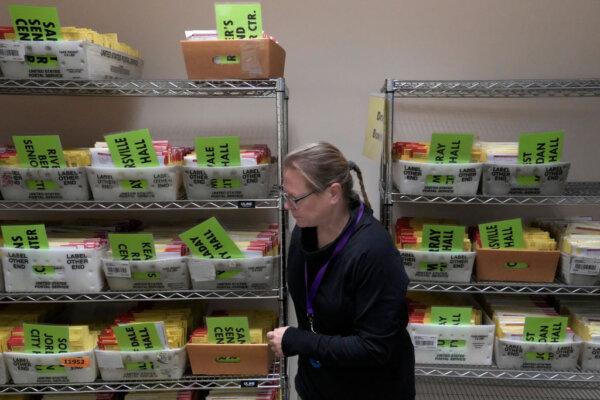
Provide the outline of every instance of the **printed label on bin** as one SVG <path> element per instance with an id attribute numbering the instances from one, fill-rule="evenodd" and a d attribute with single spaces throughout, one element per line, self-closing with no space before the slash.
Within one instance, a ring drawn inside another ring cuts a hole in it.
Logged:
<path id="1" fill-rule="evenodd" d="M 179 236 L 184 243 L 190 248 L 192 255 L 199 258 L 218 259 L 245 258 L 241 251 L 225 231 L 218 221 L 215 217 L 211 218 L 180 234 Z"/>
<path id="2" fill-rule="evenodd" d="M 453 175 L 427 175 L 426 178 L 426 184 L 429 185 L 453 185 L 455 182 L 455 176 Z"/>
<path id="3" fill-rule="evenodd" d="M 64 357 L 60 358 L 60 365 L 61 365 L 68 368 L 81 369 L 90 367 L 90 357 L 86 356 L 82 356 L 84 357 Z"/>
<path id="4" fill-rule="evenodd" d="M 241 183 L 239 179 L 228 179 L 222 178 L 224 179 L 211 179 L 210 181 L 210 185 L 212 189 L 224 189 L 237 188 L 241 187 Z"/>
<path id="5" fill-rule="evenodd" d="M 564 131 L 549 131 L 551 132 L 527 133 L 522 133 L 519 138 L 518 161 L 519 164 L 540 164 L 556 162 L 560 162 L 562 158 L 563 145 L 564 141 Z"/>
<path id="6" fill-rule="evenodd" d="M 147 272 L 146 272 L 137 271 L 132 273 L 132 279 L 138 281 L 159 281 L 161 280 L 161 276 L 160 272 L 153 271 Z"/>
<path id="7" fill-rule="evenodd" d="M 166 348 L 164 338 L 164 327 L 162 323 L 151 323 L 135 323 L 121 324 L 112 328 L 118 344 L 120 351 L 142 351 L 161 350 Z M 159 329 L 163 329 L 162 336 L 159 332 Z"/>
<path id="8" fill-rule="evenodd" d="M 0 43 L 0 61 L 14 61 L 21 62 L 25 60 L 25 47 L 23 43 L 19 42 L 10 42 L 8 41 Z"/>
<path id="9" fill-rule="evenodd" d="M 132 131 L 115 134 L 106 135 L 105 139 L 109 149 L 114 166 L 118 168 L 130 168 L 157 167 L 159 164 L 155 149 L 154 149 L 151 136 L 148 129 L 142 129 L 140 130 Z"/>
<path id="10" fill-rule="evenodd" d="M 117 263 L 109 262 L 104 261 L 104 272 L 106 277 L 125 278 L 131 278 L 131 270 L 130 265 Z"/>
<path id="11" fill-rule="evenodd" d="M 240 138 L 237 136 L 216 136 L 214 137 L 196 137 L 195 145 L 197 160 L 197 165 L 201 167 L 228 167 L 241 166 L 240 143 Z"/>
<path id="12" fill-rule="evenodd" d="M 52 276 L 56 275 L 57 272 L 55 267 L 53 266 L 40 265 L 37 265 L 33 266 L 32 270 L 35 275 Z"/>
<path id="13" fill-rule="evenodd" d="M 149 186 L 148 181 L 143 179 L 139 179 L 141 180 L 125 180 L 119 181 L 119 184 L 124 191 L 128 191 L 145 190 L 149 188 Z"/>
<path id="14" fill-rule="evenodd" d="M 98 365 L 100 368 L 113 369 L 120 369 L 124 368 L 123 360 L 120 352 L 97 351 L 95 354 Z"/>
<path id="15" fill-rule="evenodd" d="M 232 356 L 218 356 L 216 357 L 215 357 L 214 361 L 218 363 L 239 363 L 241 362 L 241 358 L 240 357 Z"/>
<path id="16" fill-rule="evenodd" d="M 434 335 L 414 334 L 413 337 L 413 344 L 416 350 L 436 350 L 438 342 L 438 336 Z"/>
<path id="17" fill-rule="evenodd" d="M 600 274 L 600 259 L 587 258 L 583 257 L 571 257 L 570 273 L 581 275 L 595 276 Z"/>
<path id="18" fill-rule="evenodd" d="M 123 261 L 141 261 L 154 260 L 156 257 L 153 235 L 149 233 L 123 234 L 110 233 L 109 238 L 110 247 L 112 252 L 113 259 Z"/>
<path id="19" fill-rule="evenodd" d="M 65 168 L 66 164 L 59 135 L 31 135 L 29 136 L 13 136 L 13 141 L 17 154 L 17 156 L 20 166 L 26 168 Z"/>
<path id="20" fill-rule="evenodd" d="M 499 249 L 504 248 L 525 248 L 523 233 L 522 222 L 520 218 L 515 219 L 492 222 L 478 225 L 481 239 L 482 247 L 485 248 Z"/>
<path id="21" fill-rule="evenodd" d="M 525 355 L 525 360 L 529 362 L 543 362 L 552 361 L 554 358 L 554 353 L 550 352 L 526 352 Z"/>
<path id="22" fill-rule="evenodd" d="M 236 317 L 206 317 L 206 322 L 208 333 L 208 342 L 216 344 L 249 344 L 250 342 L 249 326 L 248 317 L 234 316 Z"/>
<path id="23" fill-rule="evenodd" d="M 473 309 L 470 307 L 454 307 L 432 306 L 431 309 L 431 323 L 438 325 L 451 325 L 455 326 L 462 325 L 470 325 L 472 317 Z"/>
<path id="24" fill-rule="evenodd" d="M 242 3 L 238 4 L 226 3 L 215 3 L 215 12 L 217 32 L 218 39 L 232 40 L 233 39 L 254 39 L 262 37 L 262 12 L 260 3 Z"/>
<path id="25" fill-rule="evenodd" d="M 531 342 L 548 343 L 555 343 L 564 342 L 568 323 L 568 317 L 526 317 L 523 333 L 525 341 Z"/>
<path id="26" fill-rule="evenodd" d="M 379 161 L 383 145 L 383 140 L 385 135 L 386 123 L 386 114 L 385 99 L 382 95 L 372 94 L 369 97 L 367 120 L 367 126 L 365 132 L 363 148 L 363 155 L 375 161 Z"/>
<path id="27" fill-rule="evenodd" d="M 529 186 L 536 186 L 540 184 L 541 179 L 539 176 L 527 175 L 520 175 L 516 177 L 516 179 L 517 185 L 526 187 Z"/>
<path id="28" fill-rule="evenodd" d="M 47 54 L 43 55 L 26 55 L 25 58 L 26 63 L 29 69 L 41 69 L 45 70 L 50 69 L 55 69 L 59 70 L 60 68 L 58 60 L 58 57 L 52 54 Z"/>
<path id="29" fill-rule="evenodd" d="M 69 352 L 69 326 L 37 324 L 31 324 L 23 323 L 25 353 L 42 354 L 52 354 L 65 353 Z"/>
<path id="30" fill-rule="evenodd" d="M 464 352 L 466 349 L 466 340 L 448 339 L 438 339 L 437 344 L 438 349 L 448 352 L 449 351 L 455 351 Z"/>
<path id="31" fill-rule="evenodd" d="M 504 264 L 504 267 L 511 270 L 519 270 L 526 269 L 530 266 L 526 263 L 522 262 L 508 262 Z"/>
<path id="32" fill-rule="evenodd" d="M 448 267 L 449 266 L 445 263 L 427 262 L 420 262 L 418 266 L 419 271 L 434 272 L 446 272 Z"/>
<path id="33" fill-rule="evenodd" d="M 146 361 L 148 362 L 134 362 L 126 363 L 124 368 L 128 371 L 141 371 L 154 370 L 154 362 L 150 361 Z"/>
<path id="34" fill-rule="evenodd" d="M 18 40 L 29 41 L 58 41 L 62 39 L 61 26 L 57 9 L 56 7 L 44 7 L 24 5 L 9 5 L 9 11 L 12 20 L 14 31 Z"/>
<path id="35" fill-rule="evenodd" d="M 433 163 L 442 164 L 470 163 L 474 135 L 469 133 L 433 133 L 431 137 L 431 142 L 428 157 L 429 161 Z"/>
<path id="36" fill-rule="evenodd" d="M 38 224 L 36 225 L 2 225 L 1 229 L 5 247 L 19 249 L 48 249 L 49 245 L 44 224 Z"/>
<path id="37" fill-rule="evenodd" d="M 40 374 L 66 374 L 66 370 L 64 366 L 60 365 L 36 365 L 35 367 L 35 371 Z"/>
<path id="38" fill-rule="evenodd" d="M 216 271 L 214 265 L 204 265 L 200 266 L 198 265 L 194 265 L 192 261 L 190 261 L 190 276 L 193 281 L 200 282 L 208 282 L 216 280 Z"/>
<path id="39" fill-rule="evenodd" d="M 25 181 L 25 186 L 26 186 L 28 190 L 37 190 L 42 191 L 55 190 L 59 189 L 59 185 L 55 181 L 47 180 L 33 180 L 29 179 Z"/>
<path id="40" fill-rule="evenodd" d="M 465 233 L 465 227 L 449 225 L 426 225 L 423 225 L 422 249 L 432 252 L 446 251 L 447 252 L 454 252 L 463 251 L 463 244 Z"/>

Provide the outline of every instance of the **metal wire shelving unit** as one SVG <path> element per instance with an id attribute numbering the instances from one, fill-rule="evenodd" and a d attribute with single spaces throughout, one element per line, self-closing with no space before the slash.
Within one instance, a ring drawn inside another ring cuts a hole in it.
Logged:
<path id="1" fill-rule="evenodd" d="M 513 196 L 507 197 L 477 196 L 423 196 L 407 195 L 400 192 L 393 183 L 391 150 L 394 140 L 395 99 L 406 99 L 515 98 L 582 97 L 600 97 L 600 80 L 595 79 L 581 80 L 528 80 L 410 81 L 387 79 L 381 91 L 385 96 L 387 123 L 380 168 L 380 201 L 382 222 L 391 233 L 394 206 L 416 204 L 439 205 L 516 206 L 595 206 L 600 204 L 600 182 L 569 182 L 563 196 Z M 597 372 L 571 371 L 504 370 L 492 365 L 488 367 L 453 365 L 417 365 L 415 370 L 419 385 L 423 386 L 423 393 L 416 398 L 422 400 L 480 398 L 499 398 L 504 387 L 511 386 L 515 395 L 510 400 L 530 398 L 548 385 L 570 383 L 581 392 L 582 399 L 600 398 L 600 376 Z M 477 282 L 461 283 L 412 281 L 408 290 L 448 293 L 527 295 L 571 295 L 594 296 L 600 294 L 600 286 L 571 286 L 559 281 L 549 284 L 535 284 L 512 282 Z M 455 390 L 456 396 L 446 395 L 458 384 L 461 388 Z M 430 390 L 435 386 L 442 389 L 435 391 Z M 568 397 L 556 397 L 564 400 Z"/>
<path id="2" fill-rule="evenodd" d="M 0 95 L 118 97 L 195 98 L 202 99 L 225 98 L 231 99 L 258 98 L 274 101 L 279 185 L 282 178 L 281 162 L 288 150 L 288 94 L 284 79 L 252 80 L 148 80 L 120 81 L 16 80 L 0 78 Z M 280 243 L 286 243 L 287 215 L 277 192 L 273 191 L 267 199 L 183 200 L 165 202 L 106 202 L 90 201 L 68 202 L 0 201 L 0 216 L 16 217 L 24 211 L 39 211 L 55 213 L 99 211 L 103 212 L 150 211 L 213 210 L 264 209 L 276 210 L 280 231 L 279 237 Z M 32 385 L 0 385 L 0 394 L 72 393 L 183 390 L 188 389 L 234 389 L 247 387 L 264 388 L 280 388 L 283 400 L 289 397 L 285 364 L 276 363 L 270 375 L 258 377 L 202 376 L 184 376 L 181 380 L 167 381 L 96 382 L 87 384 L 43 383 Z M 278 301 L 280 320 L 282 324 L 287 324 L 287 300 L 285 284 L 285 246 L 281 246 L 281 259 L 276 288 L 261 290 L 194 290 L 139 292 L 61 293 L 0 293 L 0 303 L 53 303 L 145 301 L 214 300 L 274 299 Z"/>

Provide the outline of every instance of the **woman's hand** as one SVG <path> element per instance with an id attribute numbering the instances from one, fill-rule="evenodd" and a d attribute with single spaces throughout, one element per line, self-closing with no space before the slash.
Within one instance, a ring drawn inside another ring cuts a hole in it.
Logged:
<path id="1" fill-rule="evenodd" d="M 284 356 L 282 349 L 282 339 L 285 332 L 289 327 L 287 326 L 285 327 L 280 327 L 273 330 L 267 333 L 267 337 L 269 346 L 275 355 L 280 358 Z"/>

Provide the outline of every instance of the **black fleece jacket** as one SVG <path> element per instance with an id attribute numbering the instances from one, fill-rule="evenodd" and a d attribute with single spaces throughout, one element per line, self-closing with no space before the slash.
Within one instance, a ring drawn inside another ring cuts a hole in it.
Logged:
<path id="1" fill-rule="evenodd" d="M 414 379 L 414 350 L 407 330 L 408 312 L 405 298 L 408 282 L 400 256 L 383 226 L 374 218 L 371 209 L 367 209 L 345 248 L 330 264 L 319 288 L 314 303 L 314 326 L 316 333 L 311 332 L 306 310 L 305 261 L 308 267 L 309 286 L 323 264 L 329 259 L 339 238 L 324 248 L 318 249 L 316 228 L 295 228 L 292 235 L 288 258 L 288 287 L 295 306 L 299 328 L 289 327 L 283 337 L 282 346 L 285 356 L 299 355 L 298 372 L 295 380 L 298 393 L 305 400 L 359 400 L 413 400 L 415 396 Z M 357 217 L 358 204 L 352 204 L 352 216 L 346 230 Z M 321 365 L 317 369 L 314 365 L 315 359 Z"/>

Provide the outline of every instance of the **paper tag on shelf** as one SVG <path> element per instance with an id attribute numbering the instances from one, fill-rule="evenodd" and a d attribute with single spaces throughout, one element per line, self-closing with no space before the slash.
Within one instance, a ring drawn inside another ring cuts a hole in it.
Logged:
<path id="1" fill-rule="evenodd" d="M 131 278 L 131 267 L 127 264 L 123 264 L 112 262 L 105 262 L 104 265 L 105 266 L 104 271 L 106 277 L 125 278 Z"/>
<path id="2" fill-rule="evenodd" d="M 96 359 L 99 367 L 109 369 L 123 369 L 124 367 L 123 361 L 120 352 L 112 352 L 96 351 Z"/>
<path id="3" fill-rule="evenodd" d="M 433 163 L 444 164 L 469 163 L 471 160 L 471 155 L 474 139 L 474 135 L 470 133 L 433 133 L 431 137 L 431 142 L 428 157 L 429 162 Z"/>
<path id="4" fill-rule="evenodd" d="M 65 367 L 73 368 L 77 369 L 88 368 L 90 365 L 90 357 L 86 356 L 82 357 L 64 357 L 60 358 L 60 364 Z"/>
<path id="5" fill-rule="evenodd" d="M 600 259 L 587 258 L 583 257 L 572 257 L 571 262 L 570 273 L 576 274 L 583 275 L 595 276 L 600 274 Z"/>
<path id="6" fill-rule="evenodd" d="M 413 334 L 413 343 L 416 350 L 437 350 L 438 335 L 431 335 Z"/>
<path id="7" fill-rule="evenodd" d="M 4 41 L 0 41 L 0 61 L 13 61 L 20 62 L 24 61 L 25 57 L 25 47 L 23 43 L 19 42 Z"/>
<path id="8" fill-rule="evenodd" d="M 362 154 L 367 157 L 375 161 L 379 161 L 383 145 L 383 141 L 385 136 L 386 122 L 386 108 L 385 99 L 383 96 L 376 94 L 372 94 L 369 98 L 367 121 L 367 126 L 365 132 Z"/>
<path id="9" fill-rule="evenodd" d="M 552 131 L 550 132 L 526 133 L 522 133 L 519 138 L 518 159 L 518 164 L 541 164 L 561 161 L 564 139 L 564 131 Z"/>

